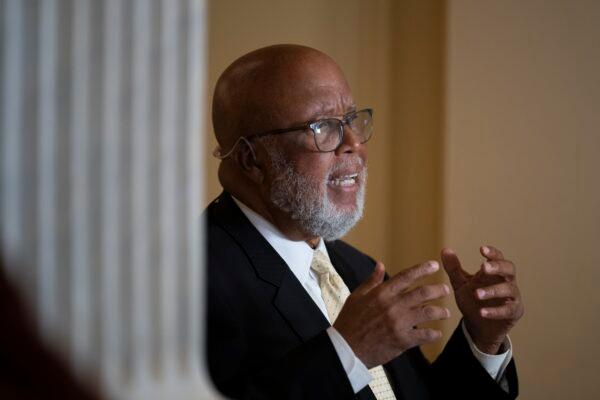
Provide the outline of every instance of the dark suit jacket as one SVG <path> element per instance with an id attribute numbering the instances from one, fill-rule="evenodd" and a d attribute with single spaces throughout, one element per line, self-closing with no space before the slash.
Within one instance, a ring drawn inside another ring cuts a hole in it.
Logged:
<path id="1" fill-rule="evenodd" d="M 209 372 L 217 388 L 230 398 L 268 399 L 376 399 L 368 386 L 355 395 L 326 330 L 330 324 L 282 259 L 250 222 L 227 193 L 223 194 L 210 204 L 204 215 L 207 226 L 208 296 L 207 351 Z M 505 393 L 474 357 L 461 330 L 457 329 L 436 361 L 430 364 L 418 348 L 410 349 L 384 366 L 397 399 L 514 399 L 517 394 L 516 370 L 512 360 L 506 371 L 511 392 Z M 342 241 L 326 243 L 332 263 L 352 292 L 374 269 L 374 260 Z"/>

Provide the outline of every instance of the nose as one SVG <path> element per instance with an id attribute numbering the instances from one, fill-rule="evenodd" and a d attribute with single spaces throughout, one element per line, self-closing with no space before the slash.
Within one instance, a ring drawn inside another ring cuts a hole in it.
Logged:
<path id="1" fill-rule="evenodd" d="M 344 153 L 353 153 L 358 151 L 363 145 L 359 137 L 353 129 L 349 125 L 345 124 L 343 126 L 343 135 L 342 142 L 339 147 L 335 150 L 336 155 L 340 155 Z"/>

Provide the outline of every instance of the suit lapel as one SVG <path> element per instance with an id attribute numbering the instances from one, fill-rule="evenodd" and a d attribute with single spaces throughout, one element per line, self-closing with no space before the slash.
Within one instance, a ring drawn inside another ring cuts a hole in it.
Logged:
<path id="1" fill-rule="evenodd" d="M 330 323 L 323 315 L 321 311 L 310 297 L 294 275 L 290 272 L 285 276 L 274 300 L 274 304 L 288 324 L 304 342 L 308 340 L 329 327 Z"/>
<path id="2" fill-rule="evenodd" d="M 301 341 L 307 341 L 331 325 L 330 324 L 313 301 L 284 261 L 246 217 L 236 204 L 228 193 L 224 192 L 213 203 L 215 221 L 232 236 L 244 250 L 255 270 L 258 278 L 275 286 L 277 290 L 272 303 Z"/>

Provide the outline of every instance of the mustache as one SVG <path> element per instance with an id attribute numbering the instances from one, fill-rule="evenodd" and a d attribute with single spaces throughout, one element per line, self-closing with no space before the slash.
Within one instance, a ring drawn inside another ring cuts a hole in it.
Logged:
<path id="1" fill-rule="evenodd" d="M 350 173 L 358 173 L 360 177 L 360 175 L 364 174 L 365 168 L 365 163 L 362 158 L 357 156 L 350 158 L 345 158 L 334 164 L 332 164 L 327 173 L 328 178 L 337 175 L 345 174 Z"/>

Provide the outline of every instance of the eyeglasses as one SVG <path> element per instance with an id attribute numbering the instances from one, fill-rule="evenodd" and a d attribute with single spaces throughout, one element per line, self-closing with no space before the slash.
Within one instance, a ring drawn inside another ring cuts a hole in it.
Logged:
<path id="1" fill-rule="evenodd" d="M 345 130 L 344 125 L 348 126 L 358 138 L 361 144 L 365 143 L 372 137 L 373 131 L 373 110 L 369 108 L 345 114 L 342 119 L 334 118 L 329 118 L 313 121 L 306 124 L 287 128 L 273 130 L 240 137 L 227 154 L 222 156 L 219 148 L 215 149 L 213 155 L 218 158 L 223 159 L 229 156 L 234 150 L 239 141 L 243 140 L 249 145 L 250 140 L 261 137 L 298 131 L 302 131 L 311 130 L 316 148 L 319 152 L 331 152 L 337 150 L 343 142 L 344 134 Z"/>

